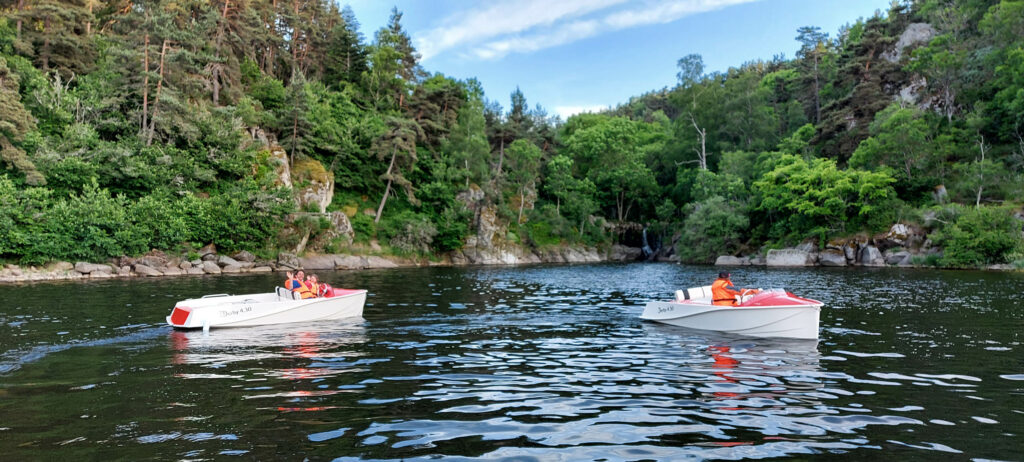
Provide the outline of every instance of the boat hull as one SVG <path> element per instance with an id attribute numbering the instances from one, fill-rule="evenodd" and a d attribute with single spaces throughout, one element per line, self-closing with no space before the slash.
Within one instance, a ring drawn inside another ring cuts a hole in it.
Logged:
<path id="1" fill-rule="evenodd" d="M 821 303 L 783 306 L 719 306 L 708 304 L 689 303 L 673 301 L 652 301 L 647 304 L 640 318 L 686 328 L 724 332 L 741 336 L 807 339 L 817 339 Z"/>
<path id="2" fill-rule="evenodd" d="M 172 327 L 184 329 L 226 327 L 243 327 L 313 321 L 332 320 L 361 316 L 367 295 L 366 290 L 347 290 L 334 297 L 293 300 L 275 293 L 222 296 L 184 300 L 177 303 L 171 313 L 166 319 Z"/>

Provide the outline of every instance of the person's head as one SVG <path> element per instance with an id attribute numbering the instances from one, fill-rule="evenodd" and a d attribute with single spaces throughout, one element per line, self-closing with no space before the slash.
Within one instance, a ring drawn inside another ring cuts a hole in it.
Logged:
<path id="1" fill-rule="evenodd" d="M 729 279 L 731 276 L 732 275 L 728 272 L 723 271 L 718 274 L 718 276 L 719 278 L 724 279 Z"/>
<path id="2" fill-rule="evenodd" d="M 300 270 L 296 272 L 296 278 L 300 280 L 302 280 L 304 277 L 304 272 L 301 270 Z"/>
<path id="3" fill-rule="evenodd" d="M 313 274 L 312 273 L 309 277 L 309 279 L 313 281 L 313 282 L 317 282 L 318 280 L 318 279 L 317 275 Z"/>

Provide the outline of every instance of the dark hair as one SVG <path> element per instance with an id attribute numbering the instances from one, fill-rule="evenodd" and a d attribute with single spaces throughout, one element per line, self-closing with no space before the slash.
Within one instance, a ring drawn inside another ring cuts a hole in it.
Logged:
<path id="1" fill-rule="evenodd" d="M 731 276 L 729 272 L 723 272 L 720 272 L 718 276 L 720 278 L 728 278 Z"/>

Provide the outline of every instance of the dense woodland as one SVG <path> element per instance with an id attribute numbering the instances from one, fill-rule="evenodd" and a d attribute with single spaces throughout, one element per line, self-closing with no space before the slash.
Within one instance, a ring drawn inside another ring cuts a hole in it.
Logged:
<path id="1" fill-rule="evenodd" d="M 483 94 L 479 81 L 459 80 L 423 68 L 397 9 L 386 26 L 366 37 L 351 10 L 322 0 L 0 0 L 0 154 L 0 259 L 37 264 L 52 260 L 98 260 L 159 249 L 184 252 L 212 242 L 222 249 L 249 249 L 268 257 L 290 246 L 280 237 L 295 207 L 290 191 L 277 183 L 267 144 L 283 147 L 293 168 L 315 159 L 334 176 L 336 192 L 330 210 L 351 209 L 356 243 L 332 242 L 325 252 L 377 241 L 394 253 L 438 254 L 461 247 L 480 220 L 459 193 L 472 192 L 506 224 L 508 242 L 537 247 L 570 244 L 605 245 L 615 241 L 626 224 L 644 226 L 675 246 L 684 261 L 707 262 L 722 254 L 750 254 L 765 248 L 885 231 L 897 221 L 922 226 L 945 252 L 928 264 L 962 267 L 993 263 L 1024 263 L 1019 214 L 1024 164 L 1024 0 L 922 0 L 893 3 L 891 9 L 832 32 L 809 26 L 793 32 L 802 47 L 796 56 L 746 63 L 723 72 L 707 72 L 699 54 L 680 58 L 676 86 L 645 93 L 610 111 L 557 120 L 516 90 L 505 106 Z M 926 39 L 902 49 L 904 32 L 923 28 Z"/>

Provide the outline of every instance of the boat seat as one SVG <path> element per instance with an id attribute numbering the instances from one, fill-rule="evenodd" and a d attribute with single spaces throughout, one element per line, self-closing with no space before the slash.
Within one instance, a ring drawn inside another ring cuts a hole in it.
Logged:
<path id="1" fill-rule="evenodd" d="M 712 285 L 699 287 L 690 288 L 683 290 L 676 290 L 676 301 L 691 300 L 701 300 L 706 299 L 708 300 L 712 299 Z"/>

